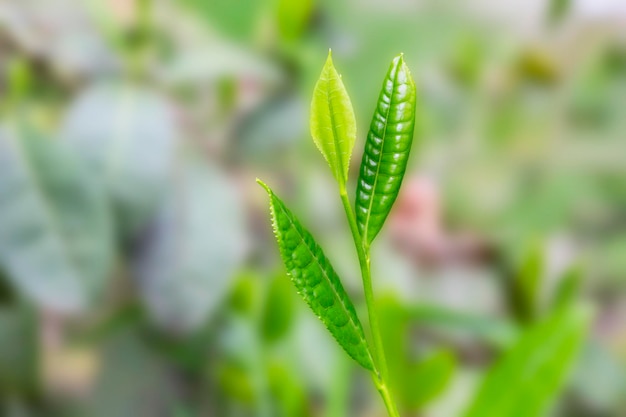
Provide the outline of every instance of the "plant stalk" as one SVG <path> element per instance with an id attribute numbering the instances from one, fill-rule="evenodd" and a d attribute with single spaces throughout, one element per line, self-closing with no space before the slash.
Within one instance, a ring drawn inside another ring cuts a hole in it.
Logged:
<path id="1" fill-rule="evenodd" d="M 374 383 L 384 402 L 390 417 L 400 417 L 395 404 L 392 398 L 391 393 L 387 384 L 388 378 L 388 371 L 380 329 L 378 321 L 378 315 L 376 309 L 371 276 L 369 247 L 364 244 L 359 233 L 355 214 L 351 206 L 345 186 L 340 186 L 340 194 L 342 203 L 345 211 L 356 248 L 360 266 L 369 321 L 371 334 L 373 339 L 373 352 L 375 365 L 375 369 L 372 375 Z"/>

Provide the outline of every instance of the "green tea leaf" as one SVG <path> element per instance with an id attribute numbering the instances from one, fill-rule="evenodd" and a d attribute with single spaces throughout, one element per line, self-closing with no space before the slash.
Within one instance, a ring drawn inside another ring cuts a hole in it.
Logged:
<path id="1" fill-rule="evenodd" d="M 0 132 L 0 262 L 8 277 L 18 290 L 41 305 L 67 311 L 74 311 L 84 308 L 103 291 L 112 260 L 113 244 L 111 219 L 104 191 L 94 183 L 83 165 L 60 143 L 41 136 L 23 124 L 6 125 Z"/>
<path id="2" fill-rule="evenodd" d="M 288 273 L 298 292 L 304 299 L 313 311 L 322 321 L 333 336 L 349 355 L 366 369 L 373 370 L 373 360 L 367 344 L 361 324 L 356 314 L 355 309 L 332 266 L 311 234 L 302 226 L 298 220 L 265 183 L 256 180 L 269 194 L 273 226 L 282 258 Z"/>
<path id="3" fill-rule="evenodd" d="M 341 186 L 345 186 L 348 176 L 349 163 L 356 136 L 356 121 L 351 102 L 344 85 L 332 62 L 330 51 L 328 57 L 314 90 L 311 108 L 311 134 L 316 145 L 327 161 L 335 177 Z"/>
<path id="4" fill-rule="evenodd" d="M 401 54 L 393 60 L 384 81 L 368 134 L 363 155 L 357 187 L 355 208 L 359 230 L 365 244 L 369 245 L 380 231 L 397 197 L 405 173 L 413 139 L 416 105 L 416 87 Z"/>
<path id="5" fill-rule="evenodd" d="M 544 321 L 536 324 L 524 333 L 516 344 L 493 367 L 487 375 L 471 405 L 465 415 L 467 417 L 541 417 L 552 401 L 559 393 L 584 341 L 591 315 L 584 309 L 561 309 Z"/>

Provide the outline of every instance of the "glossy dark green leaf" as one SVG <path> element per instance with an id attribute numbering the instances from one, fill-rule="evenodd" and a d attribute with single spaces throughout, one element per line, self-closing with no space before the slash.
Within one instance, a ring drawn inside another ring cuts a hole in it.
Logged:
<path id="1" fill-rule="evenodd" d="M 75 311 L 86 307 L 101 294 L 105 286 L 112 258 L 113 246 L 111 219 L 104 191 L 90 177 L 85 167 L 59 142 L 43 137 L 32 129 L 20 123 L 5 125 L 0 132 L 0 262 L 8 277 L 18 290 L 41 305 L 56 309 Z"/>
<path id="2" fill-rule="evenodd" d="M 323 68 L 314 90 L 311 106 L 311 134 L 316 145 L 328 163 L 336 179 L 341 186 L 345 186 L 347 180 L 351 154 L 353 149 L 356 137 L 356 121 L 351 102 L 340 76 L 334 67 L 330 52 Z"/>
<path id="3" fill-rule="evenodd" d="M 374 368 L 371 354 L 368 347 L 361 324 L 356 314 L 355 308 L 342 285 L 340 279 L 321 249 L 312 236 L 267 185 L 258 180 L 259 184 L 268 192 L 270 199 L 270 207 L 274 232 L 276 236 L 282 258 L 288 273 L 298 292 L 325 325 L 336 340 L 352 358 L 365 368 L 370 370 Z"/>
<path id="4" fill-rule="evenodd" d="M 494 365 L 485 378 L 465 417 L 541 417 L 558 395 L 576 359 L 584 341 L 590 319 L 589 311 L 582 309 L 561 309 L 547 319 L 534 325 L 525 332 L 514 346 Z"/>
<path id="5" fill-rule="evenodd" d="M 369 245 L 380 231 L 397 197 L 406 169 L 412 143 L 415 123 L 416 101 L 416 88 L 409 70 L 405 63 L 402 54 L 393 60 L 384 81 L 368 134 L 363 155 L 357 187 L 355 208 L 359 230 L 365 244 Z"/>

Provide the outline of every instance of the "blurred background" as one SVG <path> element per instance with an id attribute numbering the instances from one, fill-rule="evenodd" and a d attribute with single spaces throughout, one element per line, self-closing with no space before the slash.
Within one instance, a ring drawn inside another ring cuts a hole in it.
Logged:
<path id="1" fill-rule="evenodd" d="M 626 416 L 626 3 L 620 0 L 179 0 L 4 0 L 0 5 L 0 414 L 9 416 L 360 417 L 386 415 L 369 376 L 344 354 L 295 292 L 284 271 L 270 227 L 267 197 L 254 181 L 258 176 L 271 185 L 315 235 L 340 275 L 364 322 L 366 317 L 355 252 L 333 178 L 309 136 L 308 116 L 311 94 L 329 48 L 351 96 L 358 123 L 358 138 L 352 161 L 350 190 L 354 189 L 364 141 L 387 66 L 402 51 L 418 84 L 420 106 L 411 163 L 399 200 L 373 250 L 373 272 L 393 389 L 403 416 L 462 416 L 488 373 L 515 344 L 560 305 L 583 306 L 593 311 L 593 320 L 559 389 L 549 390 L 550 416 Z M 527 382 L 505 379 L 511 393 Z"/>

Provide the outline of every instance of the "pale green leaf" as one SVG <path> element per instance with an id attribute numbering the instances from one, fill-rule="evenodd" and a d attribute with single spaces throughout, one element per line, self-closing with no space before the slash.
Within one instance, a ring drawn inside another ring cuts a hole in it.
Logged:
<path id="1" fill-rule="evenodd" d="M 513 347 L 494 365 L 485 378 L 465 417 L 538 417 L 543 415 L 559 394 L 583 344 L 590 319 L 590 313 L 584 309 L 561 309 L 545 320 L 536 324 L 527 330 Z"/>
<path id="2" fill-rule="evenodd" d="M 347 180 L 351 154 L 356 138 L 356 120 L 350 99 L 343 83 L 333 64 L 330 51 L 314 90 L 311 106 L 311 134 L 316 145 L 328 163 L 335 177 L 341 186 L 344 186 Z"/>

